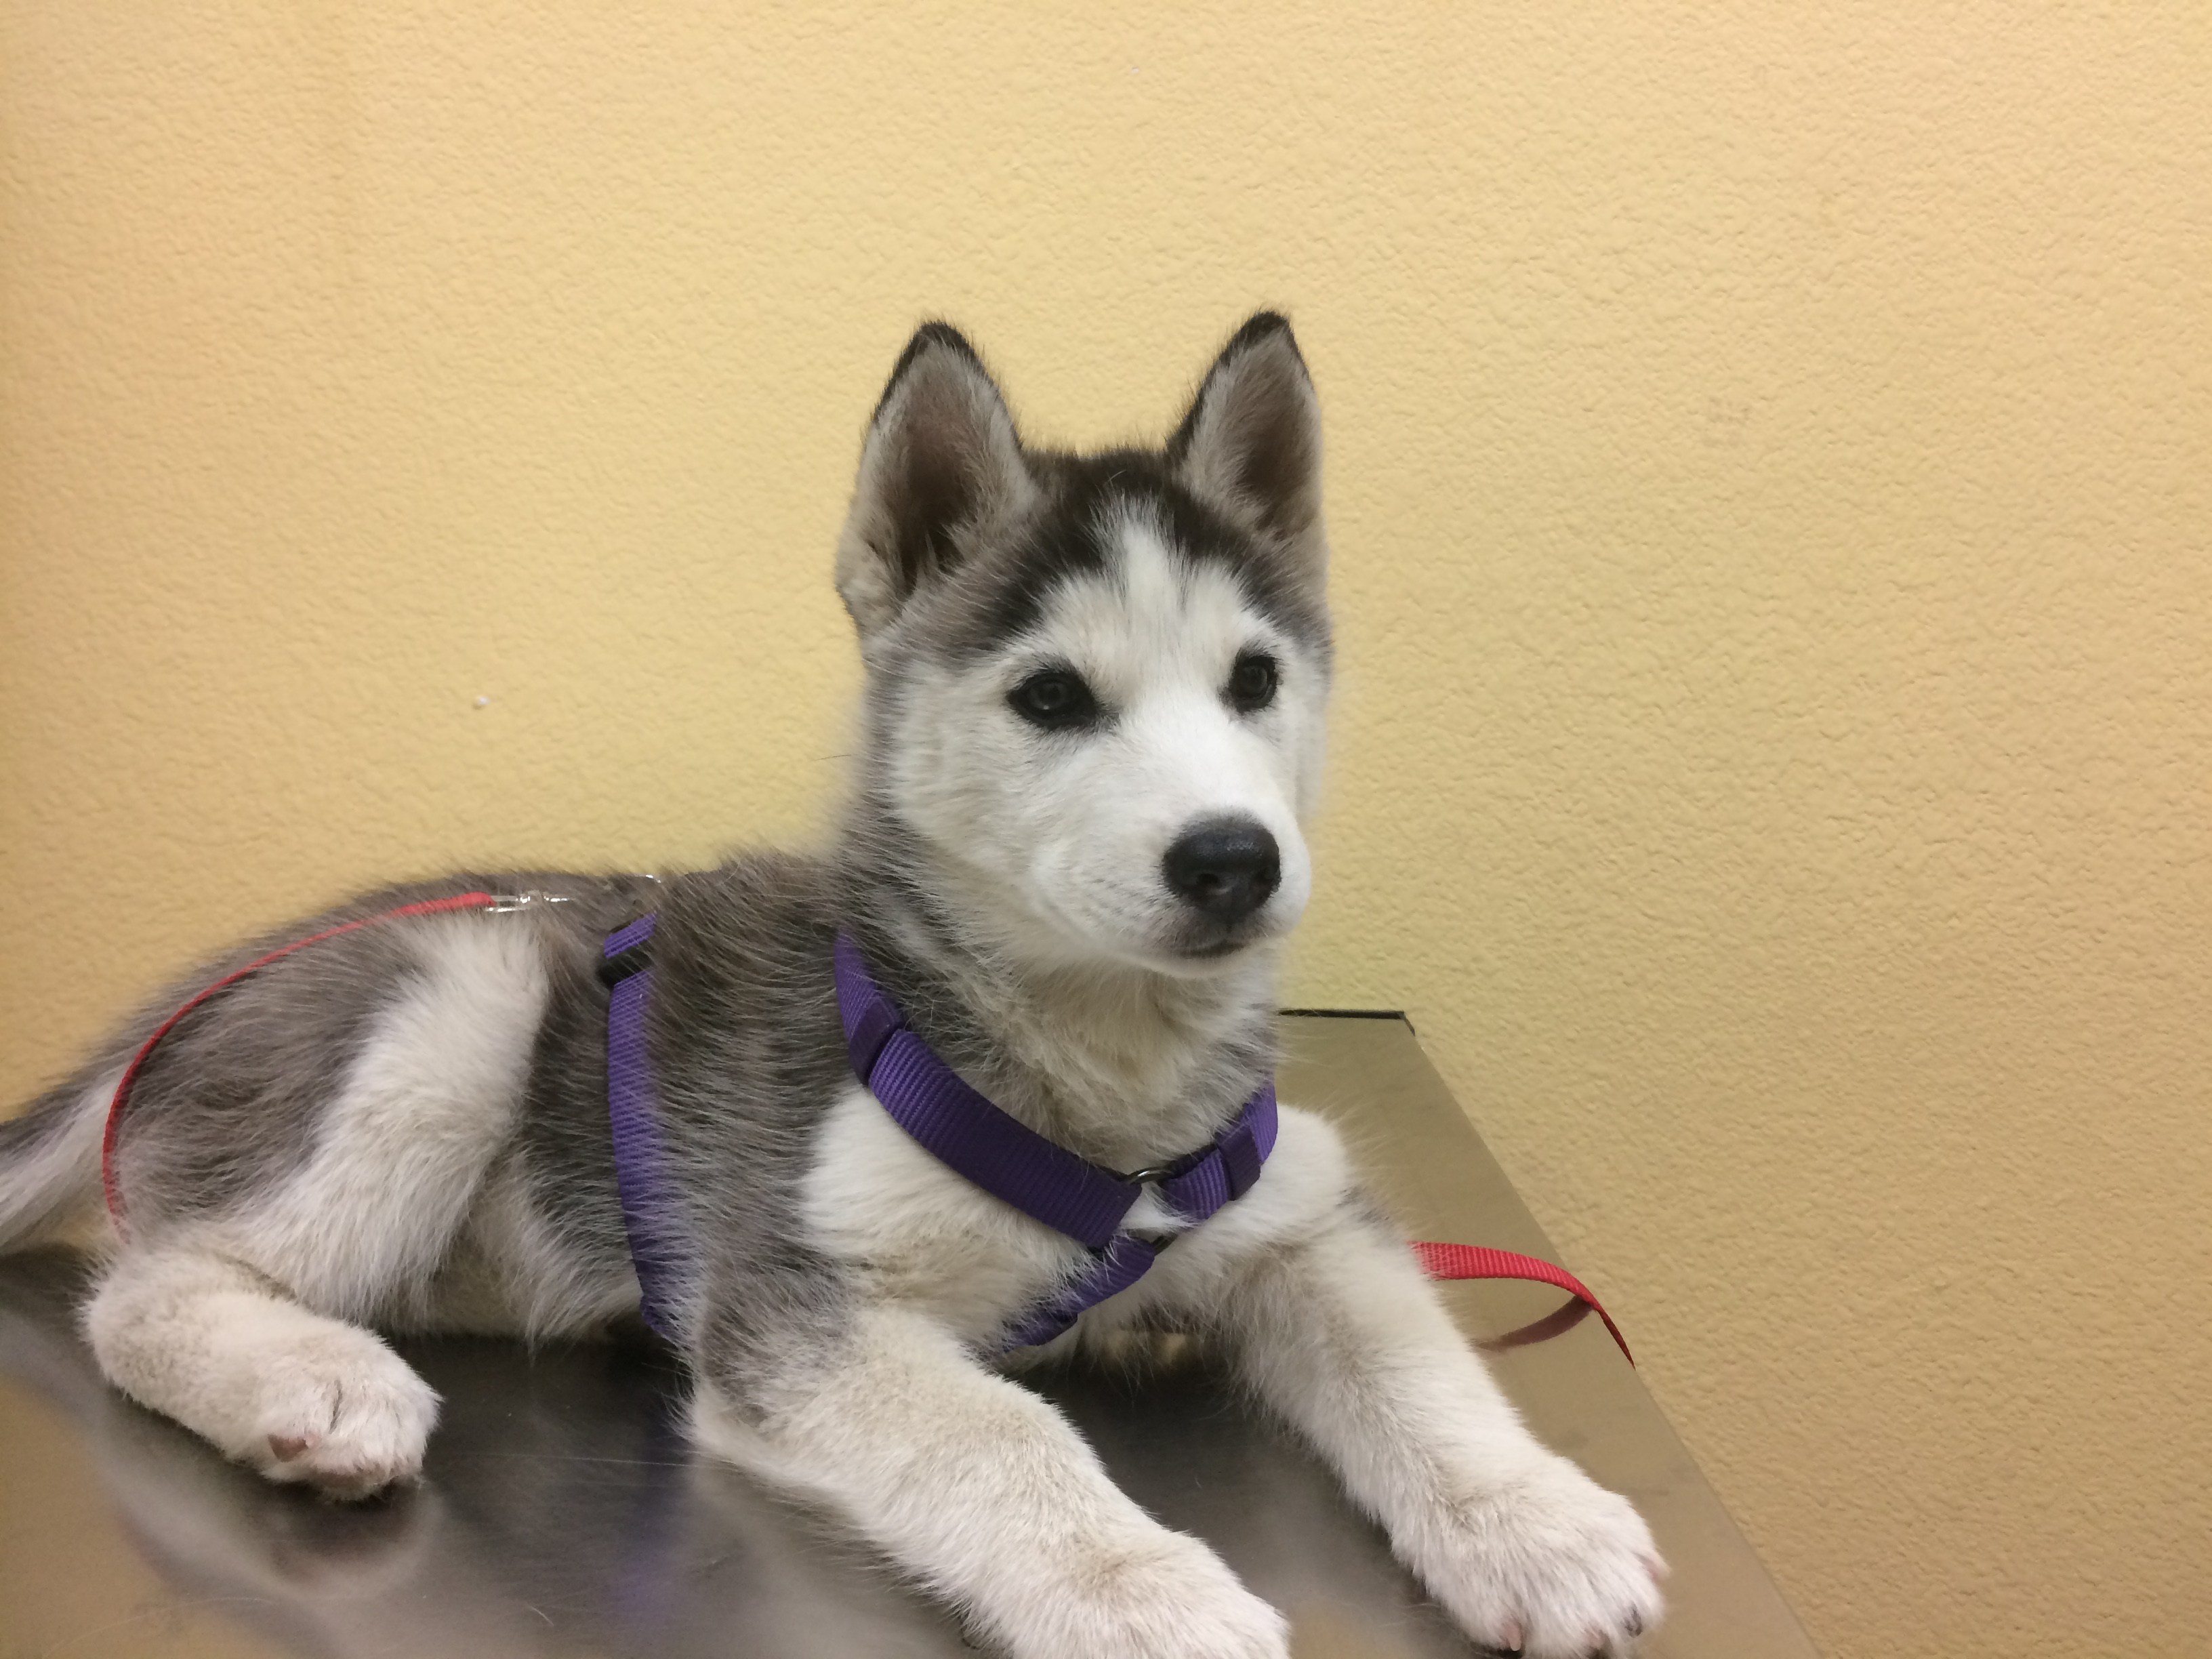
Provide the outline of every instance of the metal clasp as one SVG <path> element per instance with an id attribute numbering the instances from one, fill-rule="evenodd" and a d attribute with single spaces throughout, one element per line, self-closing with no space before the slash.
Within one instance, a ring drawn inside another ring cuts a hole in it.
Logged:
<path id="1" fill-rule="evenodd" d="M 569 896 L 532 889 L 509 895 L 495 896 L 488 908 L 489 914 L 509 914 L 542 906 L 547 906 L 574 902 Z"/>

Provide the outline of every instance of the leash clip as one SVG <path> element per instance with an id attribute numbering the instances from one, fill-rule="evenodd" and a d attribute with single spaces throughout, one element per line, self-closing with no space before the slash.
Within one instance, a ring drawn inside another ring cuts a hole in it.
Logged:
<path id="1" fill-rule="evenodd" d="M 514 913 L 539 907 L 573 902 L 571 896 L 554 894 L 542 890 L 530 889 L 511 895 L 495 896 L 486 909 L 489 914 L 500 915 Z"/>

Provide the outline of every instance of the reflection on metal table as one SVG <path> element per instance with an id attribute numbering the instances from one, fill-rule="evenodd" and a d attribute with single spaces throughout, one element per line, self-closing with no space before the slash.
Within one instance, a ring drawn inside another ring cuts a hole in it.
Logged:
<path id="1" fill-rule="evenodd" d="M 478 1339 L 408 1341 L 402 1349 L 447 1402 L 419 1489 L 351 1508 L 270 1486 L 105 1387 L 73 1326 L 78 1262 L 49 1253 L 0 1262 L 0 1659 L 245 1656 L 747 1656 L 758 1659 L 967 1654 L 957 1622 L 826 1522 L 690 1453 L 679 1431 L 681 1376 L 657 1351 L 616 1343 L 540 1349 Z M 1069 1372 L 1038 1381 L 1089 1437 L 1126 1491 L 1167 1523 L 1208 1539 L 1252 1589 L 1290 1613 L 1301 1659 L 1465 1659 L 1478 1650 L 1457 1636 L 1316 1462 L 1195 1364 L 1143 1382 Z M 1482 1282 L 1445 1291 L 1465 1329 L 1479 1339 L 1550 1333 L 1492 1353 L 1492 1364 L 1537 1432 L 1642 1508 L 1672 1566 L 1668 1621 L 1643 1647 L 1655 1659 L 1797 1659 L 1813 1648 L 1647 1392 L 1594 1319 L 1551 1318 L 1560 1293 L 1536 1285 Z M 1375 1185 L 1413 1236 L 1483 1243 L 1548 1256 L 1551 1248 L 1401 1020 L 1383 1018 L 1289 1017 L 1283 1094 L 1343 1121 Z"/>

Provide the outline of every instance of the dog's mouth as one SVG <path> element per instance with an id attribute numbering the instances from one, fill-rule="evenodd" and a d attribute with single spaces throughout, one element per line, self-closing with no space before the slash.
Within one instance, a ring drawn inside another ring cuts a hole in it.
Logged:
<path id="1" fill-rule="evenodd" d="M 1187 947 L 1180 953 L 1194 960 L 1212 960 L 1232 955 L 1251 942 L 1249 939 L 1232 936 Z"/>
<path id="2" fill-rule="evenodd" d="M 1264 910 L 1230 924 L 1198 922 L 1186 927 L 1168 949 L 1174 957 L 1194 967 L 1223 962 L 1279 934 L 1283 930 Z"/>

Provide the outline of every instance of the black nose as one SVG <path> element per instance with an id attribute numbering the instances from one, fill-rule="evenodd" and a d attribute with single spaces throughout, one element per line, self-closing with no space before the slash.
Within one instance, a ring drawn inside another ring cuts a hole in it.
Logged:
<path id="1" fill-rule="evenodd" d="M 1232 924 L 1257 910 L 1275 891 L 1280 881 L 1279 848 L 1271 832 L 1255 820 L 1241 817 L 1201 820 L 1187 830 L 1167 850 L 1163 862 L 1165 884 L 1182 899 L 1214 921 Z"/>

